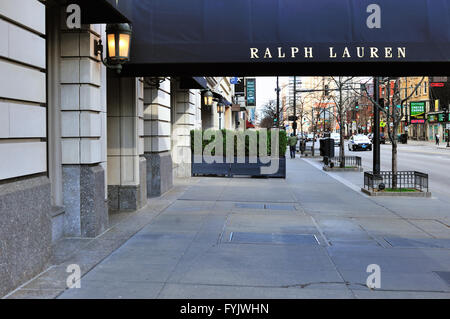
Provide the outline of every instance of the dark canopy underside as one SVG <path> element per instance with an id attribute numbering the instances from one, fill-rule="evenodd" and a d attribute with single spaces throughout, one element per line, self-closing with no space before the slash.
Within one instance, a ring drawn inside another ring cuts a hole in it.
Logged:
<path id="1" fill-rule="evenodd" d="M 133 36 L 130 62 L 124 69 L 124 74 L 144 75 L 165 72 L 169 75 L 177 70 L 197 75 L 224 71 L 236 74 L 242 71 L 246 73 L 261 73 L 261 67 L 272 73 L 278 70 L 283 73 L 293 69 L 313 70 L 310 64 L 320 66 L 321 71 L 328 68 L 340 70 L 335 62 L 354 63 L 376 70 L 374 63 L 391 62 L 407 71 L 409 67 L 404 62 L 424 62 L 432 68 L 428 62 L 445 63 L 450 61 L 450 1 L 446 0 L 279 0 L 118 0 L 107 0 L 132 22 Z M 381 28 L 367 28 L 367 19 L 371 13 L 366 8 L 373 3 L 378 4 L 381 10 Z M 305 50 L 312 53 L 305 57 Z M 427 68 L 422 64 L 418 64 L 419 68 Z"/>

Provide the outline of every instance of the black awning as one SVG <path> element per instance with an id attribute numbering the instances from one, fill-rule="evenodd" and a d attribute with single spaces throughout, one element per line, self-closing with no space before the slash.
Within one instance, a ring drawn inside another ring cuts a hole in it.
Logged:
<path id="1" fill-rule="evenodd" d="M 231 103 L 224 97 L 219 93 L 212 91 L 213 97 L 217 99 L 222 101 L 225 105 L 226 106 L 230 106 L 233 104 Z"/>
<path id="2" fill-rule="evenodd" d="M 96 24 L 119 23 L 130 23 L 131 21 L 130 17 L 124 12 L 132 12 L 128 10 L 132 7 L 132 1 L 101 0 L 72 0 L 67 2 L 67 4 L 76 4 L 80 5 L 81 11 L 81 22 L 84 24 Z"/>
<path id="3" fill-rule="evenodd" d="M 183 89 L 207 89 L 207 85 L 206 78 L 204 77 L 181 77 L 180 82 L 180 88 Z"/>
<path id="4" fill-rule="evenodd" d="M 138 65 L 134 71 L 139 71 L 143 65 L 174 64 L 190 68 L 191 73 L 197 73 L 197 65 L 232 63 L 232 67 L 236 69 L 235 63 L 251 63 L 255 70 L 260 63 L 275 63 L 290 64 L 299 63 L 338 62 L 342 63 L 357 62 L 373 63 L 380 62 L 450 62 L 450 21 L 448 0 L 377 0 L 373 6 L 368 0 L 322 0 L 318 1 L 302 0 L 190 0 L 119 0 L 119 10 L 132 19 L 133 33 L 130 64 Z M 379 11 L 381 27 L 372 24 Z M 107 0 L 112 4 L 116 0 Z"/>

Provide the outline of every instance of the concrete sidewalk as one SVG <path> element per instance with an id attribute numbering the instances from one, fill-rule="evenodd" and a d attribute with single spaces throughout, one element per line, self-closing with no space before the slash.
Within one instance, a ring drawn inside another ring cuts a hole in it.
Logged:
<path id="1" fill-rule="evenodd" d="M 137 217 L 143 226 L 133 235 L 125 234 L 124 227 L 105 234 L 111 242 L 121 235 L 124 243 L 100 262 L 87 270 L 81 280 L 81 288 L 62 291 L 64 282 L 60 276 L 58 287 L 53 287 L 55 294 L 46 297 L 75 298 L 450 298 L 450 285 L 444 280 L 450 276 L 450 250 L 449 211 L 443 209 L 430 211 L 428 207 L 439 207 L 435 200 L 374 200 L 356 191 L 302 159 L 288 160 L 288 179 L 212 178 L 194 178 L 183 181 L 175 189 L 158 200 L 161 207 L 151 212 L 149 207 L 125 220 L 131 229 Z M 45 296 L 38 293 L 44 290 L 42 283 L 53 281 L 49 275 L 44 282 L 40 277 L 9 297 Z M 375 263 L 381 267 L 381 288 L 373 290 L 366 288 L 367 266 Z M 63 265 L 77 261 L 66 258 Z M 96 247 L 93 240 L 91 250 Z M 82 253 L 77 259 L 82 261 Z"/>
<path id="2" fill-rule="evenodd" d="M 408 144 L 407 145 L 417 146 L 424 147 L 428 149 L 435 150 L 435 149 L 450 150 L 450 147 L 447 147 L 447 143 L 445 140 L 441 140 L 439 145 L 436 145 L 435 141 L 424 141 L 408 140 Z M 404 144 L 399 144 L 399 146 L 403 145 Z"/>

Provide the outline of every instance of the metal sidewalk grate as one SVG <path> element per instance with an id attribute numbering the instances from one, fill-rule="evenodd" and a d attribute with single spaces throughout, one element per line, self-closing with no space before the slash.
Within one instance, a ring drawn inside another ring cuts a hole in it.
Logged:
<path id="1" fill-rule="evenodd" d="M 235 203 L 235 207 L 238 208 L 243 208 L 260 209 L 265 209 L 265 204 L 261 204 L 243 203 Z"/>
<path id="2" fill-rule="evenodd" d="M 434 273 L 438 275 L 444 282 L 446 282 L 447 285 L 450 286 L 450 272 L 446 271 L 434 271 Z"/>
<path id="3" fill-rule="evenodd" d="M 292 211 L 296 210 L 294 205 L 288 204 L 269 203 L 263 204 L 265 203 L 258 204 L 260 203 L 235 203 L 234 207 L 238 208 L 251 209 L 256 209 L 277 210 L 281 210 Z"/>
<path id="4" fill-rule="evenodd" d="M 450 249 L 450 240 L 446 239 L 425 238 L 419 239 L 406 238 L 396 237 L 384 237 L 384 240 L 389 243 L 392 247 L 403 248 L 439 248 Z"/>
<path id="5" fill-rule="evenodd" d="M 314 234 L 284 234 L 262 233 L 236 232 L 232 232 L 230 235 L 230 242 L 237 243 L 253 243 L 262 244 L 266 243 L 275 244 L 281 244 L 304 245 L 319 245 L 319 242 Z"/>

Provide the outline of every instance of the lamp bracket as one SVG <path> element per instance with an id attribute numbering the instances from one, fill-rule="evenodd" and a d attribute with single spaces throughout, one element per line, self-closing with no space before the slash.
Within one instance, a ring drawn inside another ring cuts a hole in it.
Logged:
<path id="1" fill-rule="evenodd" d="M 165 81 L 167 79 L 164 77 L 145 77 L 144 80 L 145 83 L 149 86 L 153 88 L 159 89 L 161 83 Z"/>
<path id="2" fill-rule="evenodd" d="M 106 68 L 114 70 L 116 70 L 117 74 L 120 74 L 122 70 L 122 65 L 120 64 L 114 64 L 108 63 L 108 62 L 107 58 L 103 58 L 103 53 L 104 49 L 101 38 L 97 41 L 98 40 L 94 40 L 94 53 L 97 57 L 98 56 L 100 55 L 100 59 L 103 64 Z"/>

